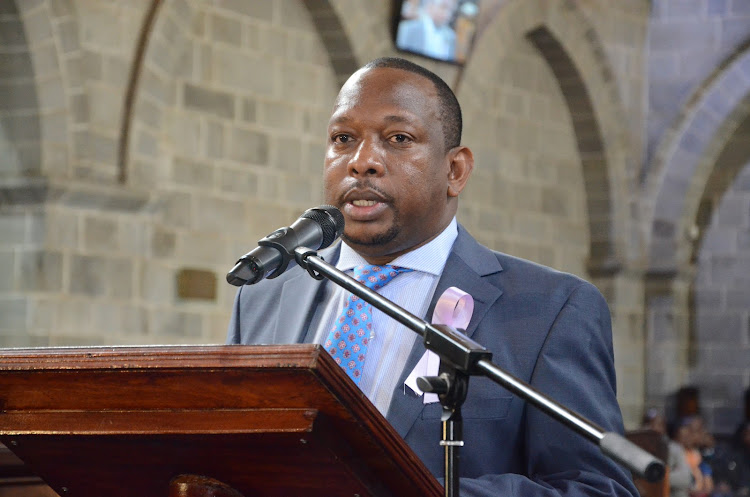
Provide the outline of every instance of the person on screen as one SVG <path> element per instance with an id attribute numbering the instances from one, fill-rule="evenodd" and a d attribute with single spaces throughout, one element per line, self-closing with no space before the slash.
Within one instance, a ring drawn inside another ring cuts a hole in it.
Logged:
<path id="1" fill-rule="evenodd" d="M 457 5 L 457 0 L 424 0 L 417 18 L 400 21 L 398 28 L 396 44 L 398 49 L 417 53 L 440 60 L 451 61 L 455 60 L 456 34 L 450 23 L 455 13 Z"/>
<path id="2" fill-rule="evenodd" d="M 420 66 L 399 58 L 380 58 L 369 63 L 349 77 L 336 98 L 329 124 L 323 175 L 326 202 L 339 208 L 346 220 L 342 240 L 319 254 L 347 274 L 367 274 L 362 280 L 381 286 L 376 291 L 415 315 L 428 319 L 447 288 L 454 287 L 474 298 L 474 308 L 465 333 L 492 351 L 495 364 L 609 431 L 623 432 L 621 413 L 616 399 L 610 315 L 606 302 L 597 288 L 579 278 L 483 247 L 456 220 L 458 200 L 475 166 L 471 149 L 461 145 L 462 113 L 455 95 L 442 79 Z M 366 315 L 366 305 L 335 284 L 315 279 L 297 265 L 278 277 L 239 289 L 227 334 L 229 344 L 319 343 L 334 357 L 349 350 L 346 339 L 330 338 L 341 332 L 356 342 L 357 350 L 340 363 L 343 369 L 437 478 L 443 477 L 443 450 L 439 443 L 442 407 L 404 385 L 426 350 L 416 334 L 378 311 Z M 464 420 L 460 470 L 461 496 L 638 496 L 629 473 L 602 454 L 599 448 L 486 378 L 472 377 L 463 411 Z"/>

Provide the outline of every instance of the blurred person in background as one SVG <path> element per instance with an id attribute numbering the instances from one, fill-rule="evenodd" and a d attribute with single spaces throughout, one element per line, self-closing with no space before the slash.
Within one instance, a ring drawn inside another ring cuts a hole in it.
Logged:
<path id="1" fill-rule="evenodd" d="M 735 497 L 743 497 L 750 496 L 750 420 L 745 420 L 739 426 L 732 439 L 730 446 L 725 451 L 717 451 L 713 464 L 716 486 L 715 497 L 722 497 L 728 496 Z"/>
<path id="2" fill-rule="evenodd" d="M 667 436 L 667 426 L 666 419 L 662 412 L 655 408 L 651 408 L 645 412 L 642 422 L 642 427 L 646 429 L 650 429 L 661 434 L 666 441 L 668 446 L 668 452 L 667 465 L 669 469 L 669 473 L 670 497 L 689 497 L 691 488 L 693 484 L 693 479 L 691 471 L 688 465 L 684 449 L 681 445 Z"/>
<path id="3" fill-rule="evenodd" d="M 714 488 L 712 475 L 709 467 L 704 462 L 699 448 L 703 435 L 701 432 L 702 421 L 695 416 L 689 416 L 678 419 L 673 428 L 672 439 L 682 446 L 685 452 L 686 460 L 692 475 L 693 483 L 689 493 L 690 497 L 707 497 L 713 492 Z"/>

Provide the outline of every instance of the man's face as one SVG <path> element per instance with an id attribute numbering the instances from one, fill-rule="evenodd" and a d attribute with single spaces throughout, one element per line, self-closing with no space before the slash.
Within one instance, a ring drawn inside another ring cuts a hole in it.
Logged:
<path id="1" fill-rule="evenodd" d="M 428 14 L 432 19 L 436 26 L 441 27 L 449 22 L 455 9 L 455 0 L 435 0 L 426 7 Z"/>
<path id="2" fill-rule="evenodd" d="M 455 213 L 455 202 L 449 202 L 450 153 L 446 153 L 442 126 L 439 120 L 437 92 L 431 81 L 417 74 L 394 68 L 375 68 L 356 72 L 343 87 L 334 106 L 328 129 L 328 143 L 325 161 L 324 183 L 327 202 L 341 209 L 346 221 L 344 240 L 364 257 L 391 259 L 434 238 L 450 221 Z"/>

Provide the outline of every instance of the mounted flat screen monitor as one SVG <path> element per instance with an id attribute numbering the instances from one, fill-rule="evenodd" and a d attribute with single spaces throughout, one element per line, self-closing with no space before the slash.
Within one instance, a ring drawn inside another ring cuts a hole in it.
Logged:
<path id="1" fill-rule="evenodd" d="M 479 0 L 399 0 L 396 4 L 395 44 L 397 49 L 441 61 L 459 64 L 463 64 L 468 58 L 477 28 L 477 22 L 479 15 Z"/>

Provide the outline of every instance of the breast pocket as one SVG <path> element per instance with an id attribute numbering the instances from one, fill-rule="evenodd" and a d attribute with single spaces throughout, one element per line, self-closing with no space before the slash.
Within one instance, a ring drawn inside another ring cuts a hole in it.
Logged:
<path id="1" fill-rule="evenodd" d="M 472 397 L 471 392 L 462 407 L 462 417 L 467 420 L 472 419 L 502 419 L 507 417 L 514 397 L 509 395 L 494 397 L 486 397 L 480 396 Z M 441 403 L 437 402 L 425 406 L 422 412 L 422 419 L 433 419 L 440 418 L 442 411 Z"/>

